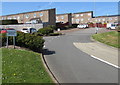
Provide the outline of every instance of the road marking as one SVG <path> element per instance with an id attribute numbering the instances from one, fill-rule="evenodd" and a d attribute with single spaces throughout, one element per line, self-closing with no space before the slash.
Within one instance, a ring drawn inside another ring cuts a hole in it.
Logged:
<path id="1" fill-rule="evenodd" d="M 99 58 L 94 56 L 95 55 L 90 55 L 91 57 L 98 60 L 103 62 L 116 68 L 120 69 L 120 67 L 111 63 Z"/>

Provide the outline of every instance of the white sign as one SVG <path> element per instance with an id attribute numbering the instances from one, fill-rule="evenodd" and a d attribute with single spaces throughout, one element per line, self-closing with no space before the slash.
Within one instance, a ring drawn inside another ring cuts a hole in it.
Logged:
<path id="1" fill-rule="evenodd" d="M 16 30 L 7 30 L 7 36 L 17 36 L 17 34 Z"/>

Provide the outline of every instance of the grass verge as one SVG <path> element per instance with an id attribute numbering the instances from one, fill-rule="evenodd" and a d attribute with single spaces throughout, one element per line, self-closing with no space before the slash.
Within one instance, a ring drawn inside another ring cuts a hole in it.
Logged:
<path id="1" fill-rule="evenodd" d="M 2 73 L 3 71 L 2 79 L 2 83 L 53 83 L 53 82 L 49 75 L 46 71 L 44 66 L 43 65 L 40 54 L 38 53 L 32 52 L 32 51 L 13 49 L 1 48 L 2 50 Z"/>
<path id="2" fill-rule="evenodd" d="M 106 44 L 117 48 L 120 48 L 120 45 L 118 41 L 120 37 L 120 32 L 114 31 L 110 31 L 112 32 L 108 32 L 97 34 L 92 35 L 92 38 L 98 41 Z"/>

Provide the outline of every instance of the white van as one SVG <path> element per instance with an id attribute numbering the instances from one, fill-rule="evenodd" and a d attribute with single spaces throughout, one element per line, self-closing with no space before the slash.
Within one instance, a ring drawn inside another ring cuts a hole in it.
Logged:
<path id="1" fill-rule="evenodd" d="M 21 31 L 21 32 L 28 33 L 33 33 L 38 31 L 34 28 L 30 27 L 24 27 Z"/>
<path id="2" fill-rule="evenodd" d="M 111 29 L 112 30 L 116 29 L 116 24 L 108 23 L 107 25 L 107 29 Z"/>

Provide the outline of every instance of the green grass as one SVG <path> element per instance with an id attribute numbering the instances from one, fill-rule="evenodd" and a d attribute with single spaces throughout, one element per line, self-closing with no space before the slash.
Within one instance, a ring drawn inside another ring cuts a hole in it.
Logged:
<path id="1" fill-rule="evenodd" d="M 12 49 L 2 48 L 2 73 L 3 71 L 2 79 L 2 83 L 53 83 L 53 82 L 49 75 L 46 71 L 43 65 L 40 54 L 38 53 L 37 53 L 30 51 L 24 50 Z"/>
<path id="2" fill-rule="evenodd" d="M 108 32 L 97 34 L 92 35 L 93 39 L 97 40 L 98 41 L 106 44 L 117 48 L 120 48 L 120 44 L 118 42 L 119 39 L 117 38 L 120 38 L 120 33 L 116 31 L 110 31 L 112 32 Z"/>

